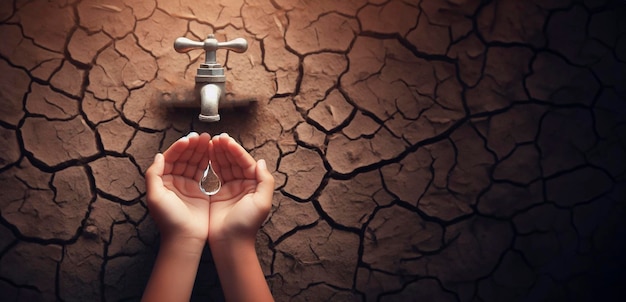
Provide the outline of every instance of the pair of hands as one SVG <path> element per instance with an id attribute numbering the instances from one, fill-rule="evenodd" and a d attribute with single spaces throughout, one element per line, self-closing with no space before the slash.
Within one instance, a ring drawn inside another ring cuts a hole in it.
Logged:
<path id="1" fill-rule="evenodd" d="M 255 240 L 256 233 L 269 212 L 274 188 L 274 180 L 264 160 L 255 161 L 249 153 L 232 138 L 225 134 L 213 137 L 205 133 L 199 134 L 193 132 L 173 143 L 163 154 L 157 154 L 153 163 L 146 172 L 147 196 L 148 207 L 152 216 L 161 232 L 162 240 L 182 240 L 215 243 L 227 240 Z M 220 190 L 216 195 L 208 196 L 201 192 L 198 184 L 209 162 L 223 184 Z"/>

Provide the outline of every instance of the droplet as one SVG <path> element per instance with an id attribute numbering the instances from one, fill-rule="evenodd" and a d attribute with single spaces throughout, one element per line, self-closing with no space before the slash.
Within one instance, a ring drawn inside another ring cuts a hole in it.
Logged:
<path id="1" fill-rule="evenodd" d="M 210 196 L 216 194 L 221 188 L 221 181 L 218 176 L 218 175 L 213 171 L 210 160 L 206 169 L 203 174 L 203 176 L 199 183 L 200 190 L 205 194 Z"/>

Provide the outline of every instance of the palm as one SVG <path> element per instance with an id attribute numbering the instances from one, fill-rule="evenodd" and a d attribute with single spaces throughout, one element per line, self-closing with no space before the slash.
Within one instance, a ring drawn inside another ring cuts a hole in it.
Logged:
<path id="1" fill-rule="evenodd" d="M 227 236 L 232 233 L 237 233 L 241 230 L 249 229 L 254 223 L 254 211 L 250 211 L 253 209 L 253 197 L 256 186 L 256 182 L 250 180 L 245 181 L 233 181 L 224 184 L 222 188 L 218 194 L 211 197 L 210 212 L 210 220 L 209 237 Z"/>
<path id="2" fill-rule="evenodd" d="M 196 181 L 186 178 L 178 176 L 165 175 L 163 178 L 165 187 L 169 190 L 167 198 L 170 201 L 165 209 L 172 218 L 172 222 L 177 225 L 187 224 L 188 231 L 192 233 L 194 237 L 202 237 L 206 236 L 206 230 L 208 227 L 208 219 L 209 203 L 206 197 L 198 189 Z M 195 192 L 190 189 L 195 185 Z"/>

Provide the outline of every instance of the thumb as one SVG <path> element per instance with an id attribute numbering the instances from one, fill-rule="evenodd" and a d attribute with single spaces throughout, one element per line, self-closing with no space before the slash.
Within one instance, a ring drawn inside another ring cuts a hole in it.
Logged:
<path id="1" fill-rule="evenodd" d="M 155 197 L 160 195 L 163 191 L 163 187 L 164 187 L 162 178 L 165 164 L 164 163 L 164 155 L 158 152 L 155 156 L 153 164 L 147 169 L 145 174 L 147 195 L 149 204 L 152 199 L 153 201 Z"/>
<path id="2" fill-rule="evenodd" d="M 274 178 L 268 169 L 265 161 L 266 160 L 262 159 L 257 162 L 256 169 L 256 176 L 257 184 L 255 194 L 255 200 L 258 206 L 266 213 L 268 213 L 271 207 L 273 195 L 274 187 Z"/>

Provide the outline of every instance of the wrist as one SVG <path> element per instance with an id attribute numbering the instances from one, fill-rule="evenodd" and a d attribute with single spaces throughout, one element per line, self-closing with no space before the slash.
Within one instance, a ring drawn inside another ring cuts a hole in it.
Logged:
<path id="1" fill-rule="evenodd" d="M 202 240 L 177 236 L 172 237 L 162 236 L 156 261 L 149 281 L 144 293 L 142 301 L 184 301 L 189 300 L 191 294 L 205 242 Z"/>
<path id="2" fill-rule="evenodd" d="M 231 265 L 236 265 L 240 264 L 239 260 L 243 257 L 257 257 L 256 252 L 256 238 L 240 237 L 242 238 L 230 238 L 217 240 L 212 238 L 209 243 L 209 247 L 212 255 L 215 262 L 227 263 L 231 263 Z"/>
<path id="3" fill-rule="evenodd" d="M 173 236 L 161 236 L 161 240 L 159 248 L 160 252 L 177 253 L 177 254 L 193 256 L 196 255 L 200 257 L 206 243 L 203 239 L 190 238 L 181 236 Z"/>
<path id="4" fill-rule="evenodd" d="M 212 253 L 220 254 L 228 256 L 232 255 L 236 251 L 240 251 L 247 250 L 256 251 L 256 238 L 240 237 L 238 238 L 220 238 L 218 239 L 214 238 L 210 238 L 208 242 Z"/>
<path id="5" fill-rule="evenodd" d="M 228 235 L 213 235 L 208 237 L 207 242 L 212 250 L 214 247 L 225 248 L 254 248 L 256 243 L 256 234 L 232 234 Z"/>
<path id="6" fill-rule="evenodd" d="M 255 246 L 256 242 L 255 238 L 251 238 L 235 238 L 227 240 L 216 241 L 212 240 L 210 245 L 211 251 L 222 286 L 226 301 L 273 301 L 271 294 L 257 255 Z"/>

